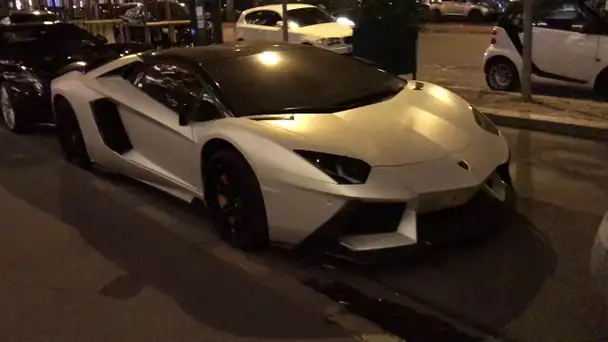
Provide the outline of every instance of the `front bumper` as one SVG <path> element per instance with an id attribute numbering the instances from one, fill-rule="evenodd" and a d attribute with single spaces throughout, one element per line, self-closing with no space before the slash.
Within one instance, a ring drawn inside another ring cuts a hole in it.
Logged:
<path id="1" fill-rule="evenodd" d="M 355 200 L 349 202 L 329 220 L 306 239 L 305 244 L 320 244 L 326 246 L 338 244 L 350 252 L 360 252 L 410 246 L 422 241 L 434 244 L 452 242 L 481 232 L 487 229 L 511 201 L 513 194 L 508 174 L 503 174 L 509 163 L 498 167 L 483 184 L 479 186 L 434 194 L 429 194 L 408 202 L 370 202 Z M 435 203 L 441 210 L 420 213 L 417 209 L 420 205 L 429 206 L 429 203 Z M 453 206 L 445 202 L 450 200 Z"/>

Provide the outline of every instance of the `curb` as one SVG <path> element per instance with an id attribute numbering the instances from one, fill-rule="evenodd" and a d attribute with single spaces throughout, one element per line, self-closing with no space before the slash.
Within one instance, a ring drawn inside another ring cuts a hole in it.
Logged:
<path id="1" fill-rule="evenodd" d="M 597 140 L 608 141 L 608 123 L 603 123 L 577 119 L 565 118 L 536 114 L 523 114 L 519 112 L 500 110 L 484 107 L 477 108 L 491 119 L 496 125 L 538 131 L 574 137 Z"/>
<path id="2" fill-rule="evenodd" d="M 424 24 L 420 29 L 420 33 L 449 33 L 458 34 L 462 33 L 475 34 L 492 34 L 492 26 L 461 25 L 455 24 Z"/>

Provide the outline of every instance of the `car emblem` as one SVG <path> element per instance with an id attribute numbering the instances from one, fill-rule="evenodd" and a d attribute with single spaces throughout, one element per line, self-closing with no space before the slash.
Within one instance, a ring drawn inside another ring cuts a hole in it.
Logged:
<path id="1" fill-rule="evenodd" d="M 467 172 L 470 168 L 467 162 L 463 160 L 462 160 L 458 162 L 458 165 L 465 170 L 467 170 Z"/>

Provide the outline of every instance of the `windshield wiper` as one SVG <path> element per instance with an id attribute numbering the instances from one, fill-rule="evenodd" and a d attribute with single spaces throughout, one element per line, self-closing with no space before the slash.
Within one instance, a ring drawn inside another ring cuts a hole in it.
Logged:
<path id="1" fill-rule="evenodd" d="M 310 113 L 310 114 L 323 113 L 332 113 L 341 111 L 345 110 L 349 108 L 349 106 L 302 106 L 300 107 L 294 107 L 278 109 L 266 110 L 262 110 L 254 112 L 248 113 L 244 116 L 280 115 L 278 114 L 296 114 L 301 113 L 305 114 Z"/>

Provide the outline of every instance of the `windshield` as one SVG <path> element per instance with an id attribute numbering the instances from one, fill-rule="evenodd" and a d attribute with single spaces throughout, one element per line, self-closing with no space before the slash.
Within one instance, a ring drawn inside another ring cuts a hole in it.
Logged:
<path id="1" fill-rule="evenodd" d="M 391 75 L 351 58 L 316 48 L 299 48 L 291 50 L 274 52 L 270 51 L 254 55 L 218 61 L 213 65 L 209 65 L 207 71 L 218 84 L 224 95 L 224 100 L 235 116 L 297 112 L 320 113 L 330 113 L 357 107 L 381 101 L 400 92 L 407 82 Z"/>
<path id="2" fill-rule="evenodd" d="M 322 10 L 316 7 L 307 7 L 287 11 L 288 20 L 296 24 L 300 27 L 308 26 L 325 23 L 334 22 L 334 19 L 328 14 Z"/>

